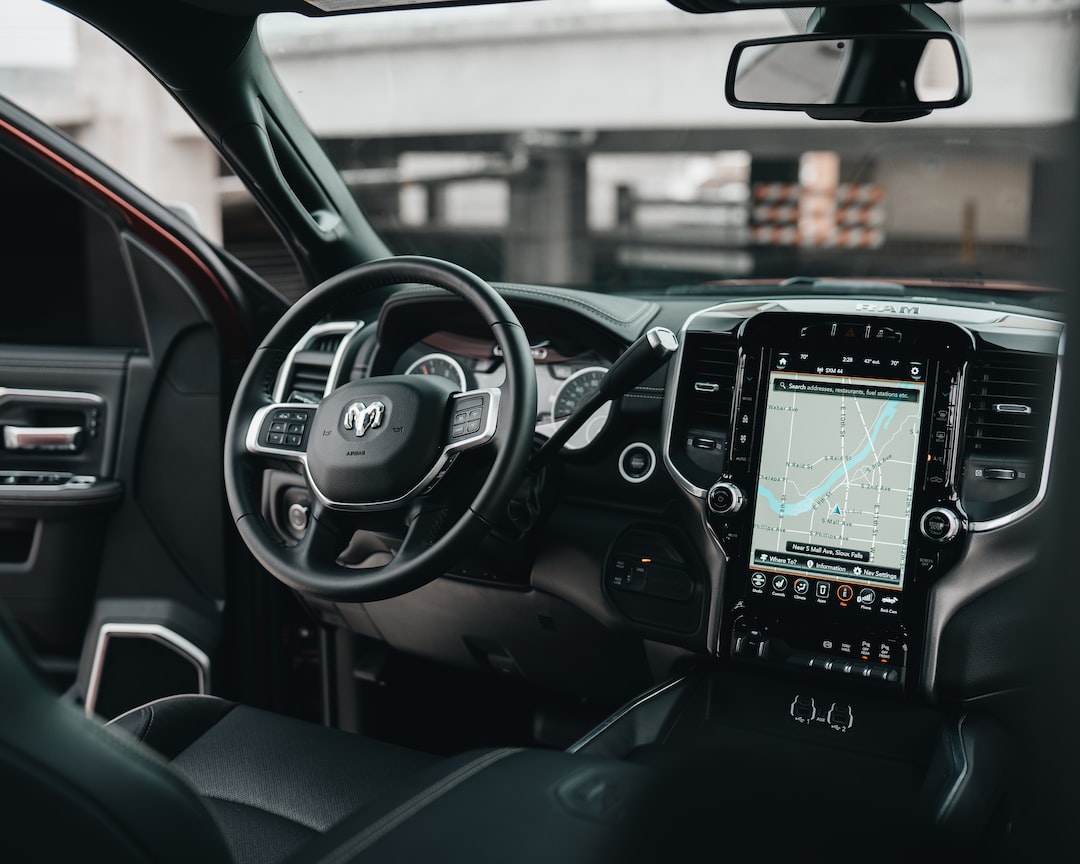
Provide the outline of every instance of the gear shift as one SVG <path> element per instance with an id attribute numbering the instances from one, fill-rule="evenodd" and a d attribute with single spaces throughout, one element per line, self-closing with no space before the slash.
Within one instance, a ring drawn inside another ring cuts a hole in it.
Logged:
<path id="1" fill-rule="evenodd" d="M 527 467 L 530 472 L 537 472 L 552 455 L 558 452 L 567 441 L 602 404 L 623 395 L 663 365 L 677 349 L 679 344 L 677 337 L 670 329 L 658 326 L 651 328 L 627 348 L 618 358 L 601 380 L 597 390 L 582 402 L 578 407 L 530 459 Z"/>

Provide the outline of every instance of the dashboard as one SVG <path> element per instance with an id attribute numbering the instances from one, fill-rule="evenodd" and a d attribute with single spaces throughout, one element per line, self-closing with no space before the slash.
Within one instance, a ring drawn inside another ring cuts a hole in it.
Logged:
<path id="1" fill-rule="evenodd" d="M 871 296 L 739 298 L 711 304 L 692 298 L 633 299 L 545 289 L 504 287 L 532 342 L 539 394 L 536 433 L 548 436 L 591 392 L 622 350 L 651 325 L 664 325 L 679 333 L 680 347 L 667 367 L 603 408 L 564 449 L 556 488 L 534 493 L 535 518 L 519 536 L 488 538 L 444 579 L 392 600 L 313 609 L 403 651 L 576 692 L 589 692 L 627 660 L 627 638 L 671 664 L 688 657 L 767 675 L 781 674 L 921 701 L 984 699 L 1019 686 L 1026 669 L 1006 640 L 992 637 L 1020 627 L 1029 610 L 1014 588 L 1037 563 L 1039 527 L 1049 479 L 1064 327 L 1053 313 L 1019 307 L 932 299 L 885 303 Z M 385 374 L 439 375 L 465 390 L 500 386 L 503 364 L 494 344 L 431 295 L 412 293 L 383 305 L 376 328 L 349 321 L 334 325 L 330 379 Z M 279 382 L 283 392 L 312 351 L 298 349 Z M 270 514 L 275 524 L 288 526 L 287 516 Z"/>

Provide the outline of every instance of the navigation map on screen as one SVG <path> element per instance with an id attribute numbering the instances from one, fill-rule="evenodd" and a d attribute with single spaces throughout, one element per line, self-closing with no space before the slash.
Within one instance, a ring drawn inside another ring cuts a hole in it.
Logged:
<path id="1" fill-rule="evenodd" d="M 770 376 L 754 517 L 751 567 L 792 572 L 807 576 L 900 589 L 903 585 L 925 384 L 919 382 L 775 371 Z"/>

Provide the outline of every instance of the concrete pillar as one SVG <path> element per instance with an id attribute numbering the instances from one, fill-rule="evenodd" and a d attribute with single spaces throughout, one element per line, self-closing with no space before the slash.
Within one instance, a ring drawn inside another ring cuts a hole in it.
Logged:
<path id="1" fill-rule="evenodd" d="M 447 220 L 446 194 L 447 190 L 447 185 L 443 183 L 430 183 L 425 186 L 426 204 L 426 221 L 429 226 L 437 226 L 445 224 Z"/>
<path id="2" fill-rule="evenodd" d="M 504 278 L 510 281 L 534 282 L 558 285 L 587 284 L 593 279 L 593 250 L 587 221 L 588 181 L 587 171 L 588 151 L 577 141 L 553 137 L 540 144 L 525 144 L 528 148 L 527 167 L 509 180 L 509 223 L 504 242 Z"/>
<path id="3" fill-rule="evenodd" d="M 1074 243 L 1076 239 L 1068 235 L 1070 222 L 1067 190 L 1076 186 L 1075 169 L 1067 156 L 1056 158 L 1041 155 L 1034 158 L 1031 164 L 1030 197 L 1026 243 L 1021 241 L 1025 253 L 1016 263 L 1016 271 L 1008 277 L 1053 285 L 1061 282 L 1060 263 L 1062 244 Z"/>
<path id="4" fill-rule="evenodd" d="M 795 153 L 787 157 L 761 158 L 752 157 L 750 168 L 751 198 L 751 230 L 758 240 L 751 248 L 754 262 L 751 275 L 756 278 L 786 278 L 799 271 L 799 247 L 789 241 L 794 238 L 770 240 L 767 235 L 771 232 L 760 232 L 756 230 L 762 227 L 771 228 L 779 227 L 768 218 L 762 221 L 761 205 L 772 203 L 768 200 L 755 197 L 759 184 L 771 184 L 794 185 L 799 183 L 799 166 L 800 154 Z M 798 226 L 792 222 L 782 226 L 794 232 Z"/>

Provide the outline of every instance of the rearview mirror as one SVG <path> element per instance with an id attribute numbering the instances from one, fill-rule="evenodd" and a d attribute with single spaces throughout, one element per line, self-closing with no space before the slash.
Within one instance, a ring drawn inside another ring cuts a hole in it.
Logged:
<path id="1" fill-rule="evenodd" d="M 819 119 L 890 120 L 922 116 L 934 109 L 961 105 L 971 97 L 971 78 L 962 41 L 952 32 L 911 31 L 891 34 L 856 35 L 813 34 L 745 41 L 737 45 L 730 60 L 726 83 L 727 101 L 735 107 L 774 110 L 802 111 Z"/>

